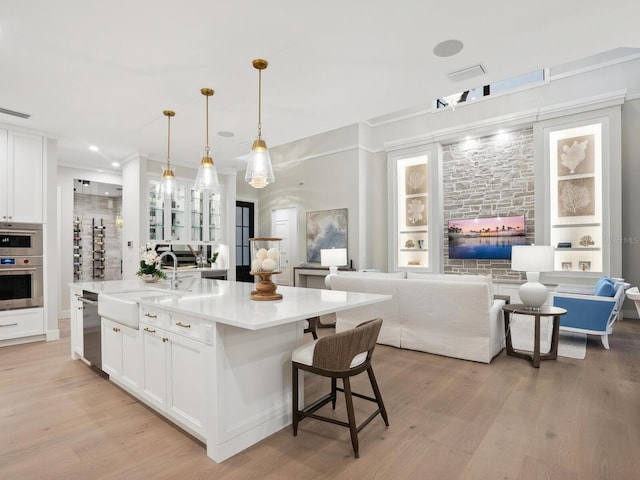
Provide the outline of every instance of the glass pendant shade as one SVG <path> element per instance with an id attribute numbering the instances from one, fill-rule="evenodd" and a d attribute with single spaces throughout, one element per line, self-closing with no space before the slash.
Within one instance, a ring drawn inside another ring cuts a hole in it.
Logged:
<path id="1" fill-rule="evenodd" d="M 254 142 L 248 160 L 245 176 L 245 181 L 255 188 L 262 188 L 276 180 L 273 171 L 271 163 L 270 156 L 266 143 L 261 137 L 262 128 L 261 117 L 261 76 L 262 70 L 266 69 L 268 65 L 268 61 L 261 59 L 255 59 L 252 63 L 259 73 L 258 104 L 258 138 Z"/>
<path id="2" fill-rule="evenodd" d="M 215 192 L 219 191 L 219 182 L 215 165 L 211 156 L 206 152 L 202 157 L 202 158 L 198 171 L 194 188 L 196 190 L 209 190 Z"/>
<path id="3" fill-rule="evenodd" d="M 165 167 L 163 167 L 160 191 L 161 195 L 167 198 L 173 197 L 176 190 L 176 185 L 175 174 L 170 162 L 170 157 L 171 121 L 171 117 L 175 116 L 175 112 L 168 110 L 163 111 L 163 113 L 167 118 L 167 162 Z"/>
<path id="4" fill-rule="evenodd" d="M 262 188 L 275 181 L 275 179 L 270 159 L 270 155 L 264 140 L 258 139 L 253 144 L 251 152 L 250 152 L 245 175 L 245 181 L 255 188 Z"/>
<path id="5" fill-rule="evenodd" d="M 168 166 L 163 167 L 161 183 L 160 191 L 162 196 L 169 198 L 173 197 L 176 191 L 176 182 L 174 170 L 170 165 L 166 165 Z"/>
<path id="6" fill-rule="evenodd" d="M 201 154 L 201 161 L 198 170 L 194 190 L 198 191 L 207 190 L 216 192 L 219 191 L 219 182 L 216 168 L 209 145 L 209 112 L 208 105 L 209 97 L 214 95 L 214 90 L 209 88 L 202 88 L 201 93 L 206 97 L 206 145 L 204 149 L 204 154 Z"/>

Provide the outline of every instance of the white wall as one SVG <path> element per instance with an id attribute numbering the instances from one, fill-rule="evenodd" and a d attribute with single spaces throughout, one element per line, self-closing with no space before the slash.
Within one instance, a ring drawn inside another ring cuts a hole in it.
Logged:
<path id="1" fill-rule="evenodd" d="M 278 208 L 298 206 L 298 240 L 297 245 L 298 259 L 291 259 L 292 266 L 306 261 L 306 212 L 313 211 L 344 208 L 348 208 L 348 257 L 354 261 L 354 268 L 359 264 L 359 243 L 361 239 L 360 224 L 360 192 L 362 187 L 359 179 L 360 153 L 358 125 L 353 125 L 345 128 L 270 149 L 276 181 L 258 192 L 259 204 L 257 209 L 258 227 L 255 234 L 261 236 L 270 235 L 271 211 Z"/>

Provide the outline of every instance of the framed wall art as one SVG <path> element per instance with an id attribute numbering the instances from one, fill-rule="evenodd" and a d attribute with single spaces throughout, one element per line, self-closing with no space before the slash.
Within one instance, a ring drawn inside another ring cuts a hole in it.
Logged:
<path id="1" fill-rule="evenodd" d="M 348 227 L 348 208 L 337 209 L 309 212 L 306 213 L 306 257 L 308 262 L 320 262 L 320 250 L 330 248 L 347 248 L 348 244 L 348 239 L 347 235 Z"/>

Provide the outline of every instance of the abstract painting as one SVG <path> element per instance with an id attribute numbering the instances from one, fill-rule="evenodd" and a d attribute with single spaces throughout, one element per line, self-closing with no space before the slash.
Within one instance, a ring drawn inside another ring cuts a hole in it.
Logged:
<path id="1" fill-rule="evenodd" d="M 306 213 L 306 240 L 307 262 L 320 262 L 320 250 L 330 248 L 347 248 L 347 240 L 348 208 L 338 209 L 310 212 Z"/>

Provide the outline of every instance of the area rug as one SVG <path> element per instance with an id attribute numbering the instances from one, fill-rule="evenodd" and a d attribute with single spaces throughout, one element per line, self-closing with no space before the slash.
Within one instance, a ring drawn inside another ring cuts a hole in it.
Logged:
<path id="1" fill-rule="evenodd" d="M 519 317 L 513 315 L 510 322 L 511 335 L 513 348 L 521 350 L 533 351 L 534 330 L 534 323 L 531 317 Z M 586 355 L 586 334 L 581 333 L 560 331 L 558 350 L 559 356 L 577 359 L 584 359 Z M 541 319 L 541 353 L 548 353 L 550 349 L 552 328 L 550 320 L 546 319 Z"/>

